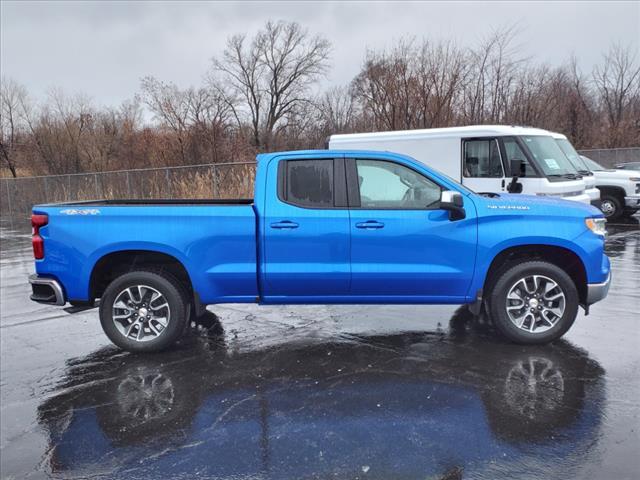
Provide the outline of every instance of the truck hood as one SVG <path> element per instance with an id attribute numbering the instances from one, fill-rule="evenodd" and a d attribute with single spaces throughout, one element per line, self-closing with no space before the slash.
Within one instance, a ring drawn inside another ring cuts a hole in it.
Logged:
<path id="1" fill-rule="evenodd" d="M 537 215 L 571 217 L 585 218 L 588 217 L 603 217 L 602 212 L 593 206 L 579 202 L 550 197 L 516 194 L 501 194 L 494 197 L 486 197 L 478 195 L 474 197 L 478 210 L 479 215 L 494 215 L 511 213 L 515 214 L 524 215 L 532 214 Z"/>
<path id="2" fill-rule="evenodd" d="M 640 171 L 633 170 L 613 169 L 607 169 L 609 170 L 595 171 L 594 172 L 596 179 L 604 180 L 605 179 L 628 180 L 632 178 L 640 178 Z"/>

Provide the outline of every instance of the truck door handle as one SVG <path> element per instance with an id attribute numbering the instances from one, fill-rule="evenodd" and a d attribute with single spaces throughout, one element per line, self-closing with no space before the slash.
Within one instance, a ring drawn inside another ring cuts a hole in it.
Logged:
<path id="1" fill-rule="evenodd" d="M 285 220 L 280 222 L 275 222 L 270 224 L 271 228 L 278 229 L 293 229 L 298 228 L 299 224 L 291 221 Z"/>
<path id="2" fill-rule="evenodd" d="M 384 228 L 384 223 L 376 221 L 371 220 L 369 221 L 356 223 L 356 228 L 365 229 L 379 229 Z"/>

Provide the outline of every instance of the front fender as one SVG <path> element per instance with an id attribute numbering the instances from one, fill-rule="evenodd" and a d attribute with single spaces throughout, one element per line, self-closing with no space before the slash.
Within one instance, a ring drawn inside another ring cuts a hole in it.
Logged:
<path id="1" fill-rule="evenodd" d="M 584 267 L 588 283 L 599 283 L 605 280 L 608 274 L 608 266 L 606 269 L 603 260 L 603 239 L 586 229 L 583 219 L 561 218 L 557 220 L 542 217 L 534 218 L 521 217 L 516 221 L 480 221 L 477 265 L 473 280 L 468 294 L 472 299 L 476 297 L 476 292 L 483 287 L 489 269 L 493 261 L 498 255 L 506 250 L 514 247 L 535 246 L 547 246 L 558 247 L 568 250 L 577 255 Z M 514 235 L 513 230 L 528 230 Z"/>

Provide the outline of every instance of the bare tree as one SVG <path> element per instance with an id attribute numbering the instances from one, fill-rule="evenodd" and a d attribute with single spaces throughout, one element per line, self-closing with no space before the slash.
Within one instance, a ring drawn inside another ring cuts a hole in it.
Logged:
<path id="1" fill-rule="evenodd" d="M 21 119 L 20 110 L 21 106 L 25 101 L 27 94 L 26 89 L 11 79 L 3 77 L 0 81 L 0 154 L 6 166 L 9 170 L 14 178 L 17 177 L 16 162 L 21 135 L 20 124 Z"/>
<path id="2" fill-rule="evenodd" d="M 178 150 L 182 164 L 187 163 L 188 122 L 190 110 L 188 95 L 184 92 L 179 90 L 175 84 L 161 82 L 153 77 L 145 77 L 142 81 L 141 88 L 144 102 L 157 119 L 161 122 L 163 126 L 170 128 L 173 132 L 178 143 Z"/>
<path id="3" fill-rule="evenodd" d="M 640 90 L 640 65 L 637 60 L 637 53 L 630 48 L 625 48 L 617 44 L 611 46 L 609 50 L 603 57 L 603 63 L 595 68 L 593 75 L 595 86 L 599 94 L 601 104 L 608 121 L 609 133 L 607 141 L 609 146 L 619 143 L 625 134 L 624 129 L 635 131 L 636 139 L 640 125 L 632 125 L 631 119 L 628 114 L 639 102 Z"/>
<path id="4" fill-rule="evenodd" d="M 502 122 L 517 75 L 519 66 L 523 64 L 526 60 L 517 56 L 518 49 L 513 45 L 515 37 L 515 26 L 495 31 L 482 42 L 477 48 L 470 50 L 468 57 L 470 68 L 468 81 L 466 85 L 464 106 L 466 123 L 498 123 Z"/>
<path id="5" fill-rule="evenodd" d="M 372 51 L 368 53 L 362 70 L 352 83 L 353 93 L 367 115 L 371 115 L 375 129 L 404 129 L 437 127 L 450 125 L 458 115 L 456 103 L 459 99 L 466 73 L 464 52 L 449 42 L 430 43 L 424 40 L 421 45 L 415 46 L 414 40 L 400 40 L 389 52 L 376 53 Z"/>
<path id="6" fill-rule="evenodd" d="M 320 36 L 312 36 L 296 22 L 267 22 L 263 29 L 248 43 L 245 35 L 235 35 L 230 38 L 221 58 L 213 58 L 213 78 L 219 77 L 231 87 L 229 104 L 234 110 L 235 115 L 240 123 L 245 117 L 250 121 L 252 141 L 257 148 L 268 148 L 277 129 L 282 123 L 286 124 L 286 117 L 300 110 L 301 104 L 308 102 L 310 87 L 327 72 L 330 43 Z M 241 101 L 239 105 L 235 105 L 236 98 Z"/>
<path id="7" fill-rule="evenodd" d="M 371 117 L 374 130 L 392 130 L 413 128 L 413 119 L 418 106 L 412 100 L 412 92 L 415 88 L 414 62 L 415 50 L 412 39 L 402 39 L 388 52 L 384 51 L 380 52 L 368 51 L 361 71 L 352 82 L 352 90 L 356 98 L 361 105 L 365 114 Z"/>
<path id="8" fill-rule="evenodd" d="M 219 151 L 223 137 L 226 132 L 233 106 L 218 88 L 189 88 L 181 91 L 176 85 L 163 83 L 152 77 L 145 77 L 142 82 L 143 97 L 146 104 L 162 126 L 168 128 L 176 139 L 181 164 L 190 163 L 194 161 L 201 162 L 202 158 L 210 155 L 210 160 L 214 163 L 218 161 Z"/>
<path id="9" fill-rule="evenodd" d="M 345 133 L 351 130 L 357 114 L 358 114 L 354 99 L 346 87 L 338 87 L 334 86 L 326 91 L 318 101 L 319 122 L 322 130 L 332 133 Z"/>
<path id="10" fill-rule="evenodd" d="M 225 140 L 226 135 L 232 110 L 231 105 L 222 93 L 220 89 L 214 88 L 201 88 L 195 89 L 191 88 L 186 92 L 189 111 L 189 119 L 193 132 L 194 141 L 200 144 L 206 144 L 211 155 L 210 159 L 213 163 L 217 163 L 220 159 L 220 149 Z"/>
<path id="11" fill-rule="evenodd" d="M 417 127 L 426 128 L 450 126 L 460 114 L 459 104 L 461 100 L 461 95 L 468 70 L 465 53 L 452 42 L 445 42 L 433 43 L 424 41 L 417 56 L 417 97 L 415 101 L 420 107 Z"/>
<path id="12" fill-rule="evenodd" d="M 601 146 L 619 147 L 640 145 L 640 66 L 635 52 L 628 48 L 613 45 L 595 70 L 582 74 L 574 57 L 558 68 L 522 58 L 516 46 L 515 27 L 494 32 L 474 48 L 462 48 L 451 42 L 408 39 L 399 40 L 388 49 L 368 50 L 359 73 L 349 84 L 319 92 L 315 89 L 327 70 L 330 45 L 324 38 L 310 34 L 296 23 L 269 22 L 254 36 L 237 35 L 229 38 L 224 53 L 214 60 L 205 84 L 185 89 L 149 76 L 142 80 L 140 95 L 116 108 L 96 108 L 86 97 L 54 91 L 40 103 L 32 100 L 23 87 L 3 78 L 0 87 L 0 165 L 13 177 L 24 171 L 47 174 L 252 159 L 257 151 L 269 148 L 300 148 L 323 145 L 327 135 L 340 132 L 427 128 L 489 122 L 532 125 L 567 134 L 578 148 Z M 158 123 L 145 124 L 141 115 L 142 104 L 153 114 Z"/>

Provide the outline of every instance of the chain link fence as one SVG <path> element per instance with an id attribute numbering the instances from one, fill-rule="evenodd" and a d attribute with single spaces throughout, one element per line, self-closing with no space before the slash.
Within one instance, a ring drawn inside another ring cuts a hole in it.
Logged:
<path id="1" fill-rule="evenodd" d="M 103 199 L 198 199 L 251 198 L 253 194 L 255 171 L 255 162 L 211 164 L 76 174 L 11 178 L 0 179 L 0 217 L 11 222 L 15 219 L 28 220 L 33 204 Z M 640 146 L 630 148 L 581 150 L 580 153 L 608 167 L 612 167 L 616 164 L 640 160 Z"/>
<path id="2" fill-rule="evenodd" d="M 0 216 L 11 222 L 29 219 L 32 205 L 44 203 L 105 199 L 204 199 L 253 198 L 255 167 L 254 161 L 243 163 L 224 163 L 188 166 L 142 169 L 79 174 L 10 178 L 0 179 Z"/>
<path id="3" fill-rule="evenodd" d="M 640 147 L 630 147 L 628 148 L 600 149 L 592 149 L 580 150 L 579 153 L 599 163 L 605 167 L 612 168 L 621 163 L 634 162 L 640 162 Z"/>

